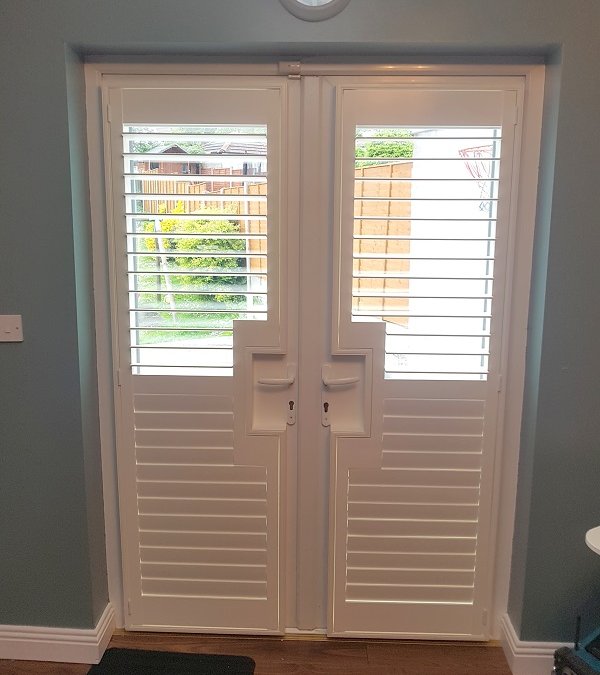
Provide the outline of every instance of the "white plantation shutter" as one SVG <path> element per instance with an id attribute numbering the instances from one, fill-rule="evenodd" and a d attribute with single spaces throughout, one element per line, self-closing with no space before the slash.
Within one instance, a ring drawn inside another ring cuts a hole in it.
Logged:
<path id="1" fill-rule="evenodd" d="M 139 78 L 117 78 L 108 90 L 111 142 L 113 281 L 119 374 L 118 463 L 127 627 L 132 629 L 279 633 L 281 629 L 280 556 L 280 454 L 286 451 L 285 429 L 248 437 L 246 419 L 252 412 L 236 391 L 244 377 L 245 338 L 265 352 L 281 351 L 279 299 L 283 276 L 279 272 L 281 182 L 271 178 L 280 174 L 281 118 L 285 83 L 278 79 L 264 86 L 251 78 L 195 78 L 191 81 L 157 77 L 140 86 Z"/>
<path id="2" fill-rule="evenodd" d="M 469 638 L 484 636 L 491 577 L 488 554 L 500 336 L 503 303 L 513 128 L 502 123 L 503 111 L 514 105 L 514 94 L 472 89 L 411 91 L 400 87 L 386 90 L 348 89 L 342 95 L 339 250 L 345 253 L 335 274 L 340 277 L 337 347 L 343 355 L 355 353 L 360 343 L 373 349 L 374 368 L 372 433 L 334 435 L 333 486 L 337 499 L 332 549 L 334 582 L 329 632 L 334 635 L 380 635 L 384 637 Z"/>
<path id="3" fill-rule="evenodd" d="M 394 636 L 465 638 L 482 633 L 486 576 L 487 515 L 489 507 L 489 460 L 490 440 L 485 434 L 493 416 L 487 408 L 485 382 L 438 382 L 434 389 L 429 382 L 387 380 L 385 388 L 380 463 L 378 468 L 353 468 L 350 460 L 345 472 L 347 501 L 342 524 L 346 560 L 343 566 L 343 601 L 338 600 L 337 633 Z"/>
<path id="4" fill-rule="evenodd" d="M 385 400 L 383 427 L 382 469 L 350 470 L 348 481 L 348 562 L 347 585 L 348 597 L 353 599 L 380 598 L 404 602 L 473 603 L 482 461 L 485 402 L 477 399 L 435 399 L 399 397 Z"/>
<path id="5" fill-rule="evenodd" d="M 135 459 L 132 527 L 129 538 L 123 538 L 124 553 L 129 563 L 126 580 L 130 628 L 151 630 L 184 629 L 235 632 L 278 632 L 278 508 L 279 476 L 276 462 L 235 462 L 234 435 L 234 409 L 229 378 L 210 377 L 210 393 L 198 393 L 198 377 L 144 375 L 133 377 L 134 428 L 132 438 Z"/>
<path id="6" fill-rule="evenodd" d="M 185 384 L 177 394 L 164 395 L 162 384 L 155 378 L 142 378 L 137 385 L 141 391 L 134 398 L 136 424 L 135 439 L 137 463 L 137 500 L 139 517 L 141 592 L 146 597 L 180 596 L 233 601 L 240 598 L 266 600 L 267 568 L 267 474 L 265 467 L 235 465 L 233 455 L 233 404 L 230 396 L 185 394 Z"/>
<path id="7" fill-rule="evenodd" d="M 231 375 L 233 363 L 233 320 L 267 320 L 267 139 L 265 127 L 246 125 L 229 126 L 205 125 L 124 125 L 123 129 L 124 154 L 125 208 L 129 286 L 129 316 L 132 370 L 135 374 Z"/>
<path id="8" fill-rule="evenodd" d="M 355 182 L 353 320 L 381 318 L 386 321 L 386 348 L 385 371 L 387 378 L 436 379 L 486 379 L 488 366 L 495 237 L 497 215 L 497 191 L 501 141 L 499 128 L 416 128 L 406 129 L 357 127 Z M 389 158 L 366 157 L 359 152 L 370 150 L 385 153 Z M 392 159 L 388 156 L 403 151 L 409 155 Z"/>

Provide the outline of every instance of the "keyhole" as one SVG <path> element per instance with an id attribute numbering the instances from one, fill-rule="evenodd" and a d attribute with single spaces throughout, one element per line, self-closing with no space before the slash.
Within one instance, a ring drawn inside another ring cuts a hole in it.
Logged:
<path id="1" fill-rule="evenodd" d="M 328 402 L 324 402 L 323 404 L 324 412 L 326 413 L 328 412 L 329 404 Z"/>
<path id="2" fill-rule="evenodd" d="M 293 411 L 294 405 L 294 401 L 289 401 L 289 407 L 290 411 Z"/>

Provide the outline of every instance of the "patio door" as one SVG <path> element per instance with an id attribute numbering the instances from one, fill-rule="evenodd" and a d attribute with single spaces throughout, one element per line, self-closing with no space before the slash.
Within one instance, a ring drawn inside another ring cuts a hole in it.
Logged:
<path id="1" fill-rule="evenodd" d="M 337 194 L 334 206 L 332 327 L 330 360 L 323 368 L 323 400 L 330 427 L 330 581 L 329 626 L 330 634 L 463 638 L 485 635 L 489 609 L 492 486 L 499 400 L 508 243 L 511 213 L 511 177 L 518 103 L 516 91 L 440 86 L 432 89 L 365 83 L 361 88 L 338 83 L 336 94 L 337 144 L 335 164 Z"/>
<path id="2" fill-rule="evenodd" d="M 124 576 L 128 627 L 142 629 L 278 632 L 281 626 L 281 547 L 284 507 L 281 481 L 294 440 L 292 433 L 297 372 L 296 343 L 288 338 L 296 323 L 290 280 L 285 204 L 286 169 L 281 159 L 288 148 L 285 79 L 179 78 L 115 79 L 106 90 L 112 191 L 113 288 L 118 387 L 118 465 Z"/>
<path id="3" fill-rule="evenodd" d="M 491 592 L 492 493 L 506 310 L 504 299 L 514 201 L 512 176 L 520 89 L 514 80 L 429 78 L 367 78 L 201 77 L 189 76 L 109 76 L 104 88 L 115 372 L 117 383 L 117 455 L 127 625 L 128 629 L 268 633 L 325 626 L 331 635 L 484 639 Z"/>

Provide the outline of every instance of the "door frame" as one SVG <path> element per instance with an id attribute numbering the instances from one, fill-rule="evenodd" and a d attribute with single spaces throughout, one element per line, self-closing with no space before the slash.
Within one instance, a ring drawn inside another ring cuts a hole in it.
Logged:
<path id="1" fill-rule="evenodd" d="M 85 65 L 93 271 L 101 453 L 109 600 L 114 607 L 117 627 L 124 626 L 124 598 L 122 581 L 116 452 L 112 340 L 110 332 L 111 300 L 109 287 L 105 184 L 101 87 L 104 76 L 165 74 L 172 75 L 287 75 L 294 78 L 305 75 L 340 75 L 361 76 L 390 74 L 416 76 L 510 76 L 522 78 L 525 93 L 522 114 L 523 134 L 519 167 L 515 238 L 511 245 L 514 252 L 512 268 L 507 270 L 508 287 L 505 307 L 510 309 L 510 320 L 503 347 L 504 356 L 510 353 L 499 406 L 500 417 L 503 421 L 498 430 L 496 464 L 494 473 L 492 530 L 496 532 L 494 586 L 489 632 L 492 639 L 500 636 L 500 620 L 507 610 L 515 515 L 530 285 L 533 252 L 545 69 L 543 65 L 428 65 L 424 67 L 418 64 L 342 64 L 286 62 L 256 63 L 154 64 L 128 63 L 126 59 L 110 63 L 91 58 Z M 291 596 L 291 585 L 287 584 L 287 607 L 295 606 L 296 598 Z M 326 633 L 325 627 L 306 631 L 291 627 L 290 632 Z M 294 550 L 288 543 L 288 557 Z"/>

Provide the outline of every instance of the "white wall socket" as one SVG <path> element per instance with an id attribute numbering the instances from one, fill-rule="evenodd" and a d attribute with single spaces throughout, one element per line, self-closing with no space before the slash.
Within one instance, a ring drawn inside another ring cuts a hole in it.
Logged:
<path id="1" fill-rule="evenodd" d="M 0 315 L 0 342 L 23 342 L 22 315 Z"/>

